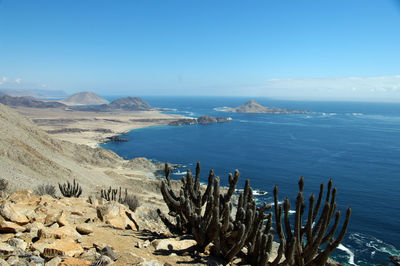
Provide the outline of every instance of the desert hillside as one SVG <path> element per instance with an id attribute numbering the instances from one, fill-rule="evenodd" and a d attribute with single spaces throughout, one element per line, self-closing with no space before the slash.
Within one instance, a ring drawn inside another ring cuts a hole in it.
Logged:
<path id="1" fill-rule="evenodd" d="M 40 184 L 51 184 L 56 185 L 75 178 L 81 183 L 85 194 L 97 191 L 100 187 L 121 185 L 130 187 L 130 180 L 136 178 L 146 177 L 154 178 L 156 167 L 145 159 L 135 159 L 130 162 L 122 159 L 113 152 L 99 148 L 91 148 L 86 145 L 81 145 L 55 139 L 40 129 L 31 121 L 10 108 L 0 104 L 0 170 L 2 174 L 1 178 L 5 178 L 17 189 L 33 188 Z"/>

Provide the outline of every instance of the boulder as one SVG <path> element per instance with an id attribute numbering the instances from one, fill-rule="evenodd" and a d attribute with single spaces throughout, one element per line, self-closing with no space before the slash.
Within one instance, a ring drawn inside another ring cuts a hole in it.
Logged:
<path id="1" fill-rule="evenodd" d="M 46 226 L 50 226 L 57 222 L 61 215 L 60 211 L 55 213 L 51 213 L 46 216 L 44 220 L 44 225 Z"/>
<path id="2" fill-rule="evenodd" d="M 0 243 L 0 253 L 3 254 L 12 254 L 15 250 L 16 249 L 12 246 L 6 243 Z"/>
<path id="3" fill-rule="evenodd" d="M 84 251 L 82 247 L 78 244 L 72 241 L 59 239 L 50 244 L 49 244 L 43 249 L 43 253 L 42 254 L 44 257 L 51 258 L 59 256 L 66 256 L 71 257 L 79 255 Z"/>
<path id="4" fill-rule="evenodd" d="M 67 258 L 63 260 L 62 261 L 59 265 L 60 266 L 73 266 L 86 265 L 90 265 L 90 262 L 88 261 L 75 258 Z"/>
<path id="5" fill-rule="evenodd" d="M 12 238 L 7 241 L 8 244 L 14 247 L 23 251 L 25 251 L 27 247 L 28 244 L 23 240 L 18 238 Z"/>
<path id="6" fill-rule="evenodd" d="M 63 260 L 59 257 L 54 257 L 53 259 L 49 260 L 46 264 L 46 266 L 58 266 L 62 261 Z"/>
<path id="7" fill-rule="evenodd" d="M 7 266 L 10 264 L 8 262 L 1 258 L 0 259 L 0 266 Z"/>
<path id="8" fill-rule="evenodd" d="M 23 204 L 28 205 L 32 205 L 30 206 L 36 205 L 40 202 L 41 198 L 39 195 L 35 194 L 31 191 L 27 190 L 22 190 L 24 191 L 17 191 L 10 195 L 7 199 L 9 201 L 13 203 Z"/>
<path id="9" fill-rule="evenodd" d="M 197 244 L 195 240 L 187 239 L 183 240 L 175 239 L 158 239 L 153 241 L 152 240 L 151 245 L 157 250 L 164 250 L 179 251 L 187 249 Z"/>
<path id="10" fill-rule="evenodd" d="M 15 223 L 7 221 L 0 221 L 0 232 L 5 233 L 12 233 L 23 232 L 27 229 L 26 228 Z"/>
<path id="11" fill-rule="evenodd" d="M 111 201 L 97 207 L 97 215 L 100 220 L 111 226 L 115 228 L 122 229 L 127 229 L 138 230 L 137 223 L 133 218 L 132 212 L 123 205 L 113 201 Z"/>
<path id="12" fill-rule="evenodd" d="M 11 203 L 7 201 L 4 201 L 0 206 L 0 215 L 7 220 L 16 223 L 20 225 L 23 225 L 29 223 L 29 220 L 24 214 L 17 212 L 13 206 L 14 204 Z"/>
<path id="13" fill-rule="evenodd" d="M 73 227 L 69 226 L 62 226 L 64 227 L 54 228 L 44 228 L 39 230 L 37 235 L 41 238 L 46 238 L 65 239 L 69 239 L 76 240 L 80 238 L 81 236 Z"/>
<path id="14" fill-rule="evenodd" d="M 66 226 L 68 225 L 69 227 L 69 223 L 66 215 L 64 211 L 63 210 L 57 220 L 57 223 L 61 226 Z"/>
<path id="15" fill-rule="evenodd" d="M 87 235 L 88 234 L 93 233 L 93 230 L 91 226 L 87 224 L 80 224 L 82 225 L 77 225 L 76 227 L 76 231 L 81 234 L 83 235 Z"/>
<path id="16" fill-rule="evenodd" d="M 39 222 L 32 222 L 34 223 L 30 223 L 25 226 L 29 232 L 34 233 L 36 233 L 41 229 L 45 228 L 44 224 L 43 224 Z"/>

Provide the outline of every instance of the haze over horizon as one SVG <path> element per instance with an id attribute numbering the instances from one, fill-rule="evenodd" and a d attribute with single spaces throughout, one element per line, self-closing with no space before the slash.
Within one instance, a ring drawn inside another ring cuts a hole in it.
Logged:
<path id="1" fill-rule="evenodd" d="M 287 1 L 184 1 L 180 0 L 160 1 L 27 1 L 0 0 L 0 89 L 39 89 L 62 90 L 70 94 L 89 90 L 104 95 L 188 95 L 265 97 L 295 100 L 340 100 L 400 102 L 400 33 L 400 0 L 385 0 L 323 1 L 311 0 L 299 2 Z"/>

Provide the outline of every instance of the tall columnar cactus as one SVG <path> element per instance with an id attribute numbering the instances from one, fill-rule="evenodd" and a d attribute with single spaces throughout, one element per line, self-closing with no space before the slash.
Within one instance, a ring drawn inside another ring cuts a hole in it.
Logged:
<path id="1" fill-rule="evenodd" d="M 213 170 L 211 170 L 209 174 L 207 188 L 202 195 L 200 187 L 200 163 L 197 162 L 195 178 L 194 180 L 190 170 L 187 170 L 186 177 L 182 177 L 182 185 L 179 196 L 175 195 L 171 185 L 169 164 L 165 164 L 165 176 L 166 180 L 161 183 L 161 190 L 163 197 L 169 209 L 169 215 L 170 215 L 176 218 L 176 224 L 169 222 L 167 218 L 159 211 L 158 212 L 162 221 L 167 225 L 172 233 L 192 233 L 192 228 L 189 222 L 189 215 L 196 214 L 200 217 L 202 208 L 208 200 L 211 195 L 213 182 L 215 177 Z"/>
<path id="2" fill-rule="evenodd" d="M 218 234 L 214 240 L 214 253 L 219 256 L 223 257 L 226 261 L 230 261 L 246 246 L 248 250 L 248 258 L 254 257 L 254 254 L 265 254 L 264 259 L 268 259 L 268 252 L 267 247 L 272 247 L 272 238 L 268 237 L 269 229 L 261 230 L 265 219 L 271 220 L 271 215 L 265 215 L 265 211 L 271 208 L 271 205 L 265 204 L 257 209 L 253 193 L 247 178 L 244 189 L 239 195 L 236 214 L 233 216 L 232 209 L 231 197 L 237 182 L 240 172 L 236 170 L 233 178 L 229 174 L 229 187 L 228 191 L 224 196 L 220 195 L 221 201 L 218 212 L 221 214 L 217 223 Z M 268 240 L 271 243 L 268 245 Z"/>
<path id="3" fill-rule="evenodd" d="M 59 186 L 60 191 L 63 195 L 65 197 L 74 197 L 79 198 L 82 192 L 82 189 L 78 182 L 74 179 L 72 184 L 68 181 L 62 185 L 60 183 L 58 184 Z"/>
<path id="4" fill-rule="evenodd" d="M 332 178 L 328 183 L 328 187 L 325 198 L 325 202 L 323 204 L 324 184 L 321 184 L 318 198 L 316 204 L 314 194 L 310 195 L 306 224 L 302 223 L 305 210 L 305 203 L 303 197 L 304 178 L 302 176 L 299 181 L 299 191 L 296 201 L 296 208 L 293 229 L 289 221 L 290 200 L 286 198 L 283 204 L 283 210 L 282 205 L 278 205 L 278 188 L 276 185 L 274 189 L 275 218 L 277 235 L 280 239 L 280 252 L 274 263 L 277 264 L 282 257 L 283 249 L 285 257 L 285 263 L 289 265 L 309 266 L 324 265 L 327 261 L 330 253 L 337 247 L 344 237 L 349 222 L 351 211 L 350 207 L 347 210 L 345 220 L 336 240 L 334 236 L 339 224 L 340 214 L 340 210 L 335 211 L 337 207 L 336 198 L 337 189 L 332 187 Z M 282 226 L 282 211 L 283 211 L 284 220 Z M 322 213 L 320 208 L 323 203 Z M 335 218 L 332 225 L 333 217 Z"/>
<path id="5" fill-rule="evenodd" d="M 122 190 L 120 186 L 119 189 L 113 189 L 111 186 L 107 189 L 101 189 L 101 197 L 107 200 L 108 201 L 116 201 L 122 204 L 125 201 L 122 196 Z M 127 196 L 127 189 L 125 189 L 125 200 Z"/>
<path id="6" fill-rule="evenodd" d="M 210 172 L 208 186 L 202 196 L 199 182 L 200 166 L 198 162 L 196 169 L 196 176 L 194 180 L 189 170 L 185 178 L 182 179 L 182 186 L 179 197 L 174 194 L 170 186 L 169 171 L 168 165 L 166 168 L 166 182 L 162 183 L 161 190 L 165 201 L 170 210 L 170 214 L 176 217 L 177 221 L 176 225 L 172 224 L 169 220 L 158 211 L 159 215 L 166 225 L 170 228 L 171 232 L 178 232 L 179 226 L 181 231 L 192 234 L 197 244 L 197 249 L 201 251 L 212 241 L 214 245 L 213 252 L 227 261 L 231 261 L 242 249 L 246 245 L 251 246 L 252 251 L 261 253 L 265 251 L 260 247 L 261 243 L 257 239 L 260 230 L 266 217 L 264 212 L 272 206 L 267 205 L 257 208 L 249 182 L 247 179 L 244 190 L 240 195 L 235 217 L 232 212 L 232 199 L 240 173 L 236 170 L 233 176 L 230 173 L 228 177 L 229 183 L 229 187 L 225 194 L 220 192 L 220 179 L 214 175 L 212 169 Z M 266 237 L 267 241 L 272 239 Z M 202 210 L 204 206 L 204 213 Z"/>
<path id="7" fill-rule="evenodd" d="M 236 170 L 234 176 L 229 173 L 229 188 L 225 194 L 221 193 L 219 179 L 211 169 L 207 187 L 202 196 L 199 182 L 200 166 L 198 162 L 196 169 L 195 180 L 188 169 L 186 178 L 182 178 L 182 185 L 179 196 L 172 192 L 169 168 L 167 164 L 165 169 L 166 181 L 162 182 L 161 191 L 164 199 L 170 211 L 169 214 L 176 217 L 176 224 L 171 223 L 158 209 L 159 215 L 173 233 L 191 233 L 196 241 L 198 250 L 202 252 L 208 244 L 213 243 L 213 253 L 229 262 L 246 247 L 248 252 L 242 253 L 244 262 L 254 265 L 291 265 L 308 266 L 325 265 L 329 255 L 339 244 L 343 238 L 348 225 L 351 209 L 347 210 L 346 218 L 339 234 L 335 240 L 334 235 L 339 223 L 340 211 L 336 211 L 336 188 L 332 188 L 332 180 L 329 181 L 324 206 L 320 214 L 320 209 L 325 187 L 321 184 L 318 200 L 315 205 L 315 196 L 311 194 L 306 223 L 302 222 L 306 206 L 303 199 L 304 178 L 299 179 L 299 191 L 296 201 L 296 208 L 293 229 L 289 218 L 290 202 L 287 197 L 283 204 L 279 204 L 278 197 L 278 186 L 274 187 L 274 198 L 275 230 L 280 242 L 276 257 L 273 261 L 269 262 L 273 239 L 272 229 L 272 213 L 264 213 L 273 207 L 267 204 L 257 207 L 249 181 L 246 180 L 243 192 L 239 194 L 236 213 L 232 211 L 232 198 L 240 173 Z M 335 215 L 334 224 L 330 223 Z"/>

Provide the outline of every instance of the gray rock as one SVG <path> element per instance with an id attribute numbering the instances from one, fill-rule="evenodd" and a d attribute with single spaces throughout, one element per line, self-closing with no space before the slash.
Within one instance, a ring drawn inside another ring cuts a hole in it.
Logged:
<path id="1" fill-rule="evenodd" d="M 12 238 L 7 241 L 10 245 L 23 251 L 25 251 L 27 247 L 28 244 L 23 240 L 18 238 Z"/>
<path id="2" fill-rule="evenodd" d="M 12 246 L 6 243 L 0 243 L 0 253 L 5 254 L 12 254 L 15 250 L 16 249 Z"/>
<path id="3" fill-rule="evenodd" d="M 11 256 L 7 259 L 7 263 L 10 265 L 22 265 L 22 263 L 17 256 Z"/>
<path id="4" fill-rule="evenodd" d="M 54 257 L 54 258 L 47 262 L 46 265 L 47 266 L 58 266 L 62 261 L 63 260 L 59 257 Z"/>
<path id="5" fill-rule="evenodd" d="M 30 262 L 32 262 L 36 264 L 44 264 L 45 260 L 42 258 L 38 256 L 31 256 L 30 258 Z"/>
<path id="6" fill-rule="evenodd" d="M 106 256 L 103 255 L 99 260 L 100 262 L 97 264 L 102 265 L 109 265 L 114 264 L 114 262 L 110 257 Z"/>
<path id="7" fill-rule="evenodd" d="M 10 264 L 8 263 L 4 260 L 4 259 L 0 258 L 0 266 L 7 266 Z"/>
<path id="8" fill-rule="evenodd" d="M 110 248 L 112 247 L 107 246 L 101 250 L 101 253 L 106 256 L 107 256 L 113 260 L 114 261 L 118 260 L 117 259 L 117 256 L 115 252 Z"/>

